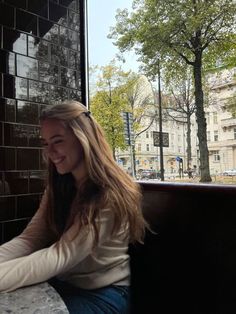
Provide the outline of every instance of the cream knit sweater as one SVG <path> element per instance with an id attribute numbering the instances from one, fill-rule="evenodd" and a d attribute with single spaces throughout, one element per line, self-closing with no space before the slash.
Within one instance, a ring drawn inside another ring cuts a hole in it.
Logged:
<path id="1" fill-rule="evenodd" d="M 45 192 L 38 210 L 24 231 L 19 236 L 0 246 L 0 292 L 4 292 L 14 290 L 21 287 L 34 284 L 45 281 L 55 276 L 72 284 L 75 286 L 86 289 L 93 289 L 103 287 L 111 284 L 122 285 L 129 285 L 129 278 L 130 274 L 129 263 L 129 256 L 127 252 L 128 244 L 127 234 L 128 230 L 122 227 L 117 234 L 111 236 L 114 216 L 112 212 L 108 209 L 103 209 L 101 213 L 99 233 L 99 241 L 97 246 L 93 248 L 93 232 L 84 226 L 76 237 L 78 226 L 75 218 L 75 223 L 63 234 L 59 241 L 48 247 L 46 246 L 52 239 L 52 235 L 45 222 L 44 217 L 44 211 L 46 207 L 47 199 L 47 195 Z"/>

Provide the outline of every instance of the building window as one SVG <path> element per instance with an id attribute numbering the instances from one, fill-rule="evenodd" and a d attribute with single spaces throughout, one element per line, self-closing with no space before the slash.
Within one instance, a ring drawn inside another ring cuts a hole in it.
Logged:
<path id="1" fill-rule="evenodd" d="M 207 141 L 210 141 L 210 131 L 207 131 Z"/>
<path id="2" fill-rule="evenodd" d="M 140 153 L 141 149 L 141 143 L 138 143 L 137 151 L 138 150 Z"/>
<path id="3" fill-rule="evenodd" d="M 236 128 L 234 128 L 234 139 L 236 139 Z"/>
<path id="4" fill-rule="evenodd" d="M 146 132 L 146 138 L 149 138 L 149 132 Z"/>
<path id="5" fill-rule="evenodd" d="M 150 148 L 149 144 L 146 144 L 146 151 L 149 151 L 150 149 Z"/>
<path id="6" fill-rule="evenodd" d="M 213 158 L 215 162 L 216 162 L 220 161 L 220 157 L 218 149 L 217 151 L 213 151 Z"/>
<path id="7" fill-rule="evenodd" d="M 214 131 L 214 141 L 218 141 L 218 131 Z"/>
<path id="8" fill-rule="evenodd" d="M 216 124 L 218 123 L 218 119 L 217 112 L 214 112 L 213 115 L 213 123 Z"/>

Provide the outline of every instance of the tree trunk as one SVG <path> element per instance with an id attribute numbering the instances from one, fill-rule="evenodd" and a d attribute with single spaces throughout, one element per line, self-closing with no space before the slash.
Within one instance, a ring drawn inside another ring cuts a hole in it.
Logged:
<path id="1" fill-rule="evenodd" d="M 207 145 L 206 126 L 206 122 L 204 108 L 204 103 L 202 85 L 202 52 L 197 50 L 196 57 L 193 68 L 194 72 L 195 97 L 196 111 L 196 117 L 198 129 L 197 134 L 199 143 L 200 161 L 200 182 L 211 182 L 212 180 L 210 175 L 209 164 L 209 154 Z"/>
<path id="2" fill-rule="evenodd" d="M 190 165 L 192 157 L 191 150 L 192 149 L 191 146 L 191 121 L 189 113 L 187 115 L 187 169 L 190 169 Z"/>

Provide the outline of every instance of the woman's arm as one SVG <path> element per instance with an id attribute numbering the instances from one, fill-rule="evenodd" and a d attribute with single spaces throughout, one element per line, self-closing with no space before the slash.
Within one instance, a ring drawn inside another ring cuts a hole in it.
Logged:
<path id="1" fill-rule="evenodd" d="M 20 257 L 31 254 L 31 253 L 44 247 L 48 244 L 52 236 L 45 220 L 45 216 L 44 216 L 47 204 L 47 192 L 45 191 L 43 196 L 38 210 L 25 229 L 21 234 L 8 242 L 0 246 L 0 263 L 1 263 Z"/>
<path id="2" fill-rule="evenodd" d="M 88 227 L 83 227 L 80 231 L 78 235 L 77 234 L 79 226 L 78 223 L 74 223 L 70 229 L 64 233 L 60 240 L 49 247 L 38 251 L 27 256 L 18 258 L 1 264 L 0 267 L 0 291 L 3 292 L 14 290 L 21 287 L 45 281 L 55 276 L 63 273 L 71 269 L 91 253 L 93 248 L 94 234 L 93 230 Z M 110 236 L 113 225 L 113 216 L 109 210 L 103 210 L 100 221 L 101 221 L 99 232 L 99 243 L 106 241 Z"/>

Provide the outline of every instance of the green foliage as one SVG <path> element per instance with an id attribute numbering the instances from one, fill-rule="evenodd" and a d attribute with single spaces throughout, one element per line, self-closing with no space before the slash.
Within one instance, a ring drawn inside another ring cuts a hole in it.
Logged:
<path id="1" fill-rule="evenodd" d="M 177 0 L 133 0 L 133 10 L 130 14 L 127 10 L 118 11 L 116 18 L 117 22 L 115 28 L 114 26 L 109 37 L 115 39 L 115 43 L 119 48 L 121 52 L 134 48 L 136 52 L 139 56 L 139 60 L 144 63 L 144 69 L 147 75 L 154 78 L 159 72 L 159 63 L 167 73 L 171 66 L 179 71 L 180 64 L 191 65 L 193 72 L 196 113 L 196 117 L 198 125 L 198 135 L 200 156 L 201 178 L 201 182 L 206 182 L 211 181 L 210 175 L 206 131 L 206 127 L 204 114 L 203 71 L 213 67 L 219 64 L 227 64 L 227 62 L 234 62 L 236 49 L 235 32 L 236 2 L 231 0 L 185 0 L 181 1 Z"/>
<path id="2" fill-rule="evenodd" d="M 121 116 L 121 111 L 128 111 L 127 99 L 126 95 L 127 89 L 127 82 L 130 72 L 124 72 L 121 68 L 116 66 L 114 59 L 109 65 L 105 66 L 99 68 L 99 72 L 96 83 L 97 90 L 91 100 L 90 108 L 92 113 L 103 128 L 106 134 L 107 139 L 113 151 L 114 156 L 115 154 L 115 149 L 119 148 L 124 149 L 126 146 L 124 139 L 124 125 L 123 120 Z"/>
<path id="3" fill-rule="evenodd" d="M 235 15 L 235 2 L 231 0 L 197 1 L 189 0 L 182 1 L 174 0 L 137 0 L 133 2 L 134 6 L 134 10 L 130 13 L 126 10 L 118 11 L 116 18 L 117 22 L 115 27 L 113 27 L 109 36 L 115 40 L 115 44 L 123 51 L 135 48 L 136 52 L 140 55 L 140 60 L 144 62 L 146 71 L 150 75 L 157 75 L 157 60 L 161 59 L 162 68 L 171 63 L 174 66 L 183 60 L 189 64 L 193 64 L 196 60 L 196 53 L 204 53 L 204 57 L 211 67 L 218 60 L 225 57 L 229 60 L 235 54 L 236 44 L 235 40 L 233 39 Z M 232 52 L 230 55 L 229 50 Z"/>
<path id="4" fill-rule="evenodd" d="M 94 94 L 91 99 L 90 109 L 97 120 L 103 128 L 114 153 L 116 148 L 125 149 L 126 145 L 124 139 L 124 123 L 121 115 L 122 111 L 130 112 L 133 114 L 134 122 L 133 128 L 135 133 L 140 132 L 143 117 L 147 115 L 153 104 L 150 97 L 150 92 L 147 92 L 147 85 L 150 85 L 145 78 L 133 72 L 124 72 L 121 68 L 116 66 L 115 61 L 112 61 L 109 65 L 101 67 L 96 84 L 97 90 Z"/>
<path id="5" fill-rule="evenodd" d="M 124 131 L 123 126 L 123 121 L 120 114 L 125 109 L 124 103 L 117 90 L 113 90 L 111 94 L 106 91 L 98 91 L 91 100 L 91 104 L 90 108 L 92 113 L 98 122 L 103 128 L 105 132 L 108 141 L 113 151 L 117 148 L 125 149 L 125 146 L 123 132 Z"/>

